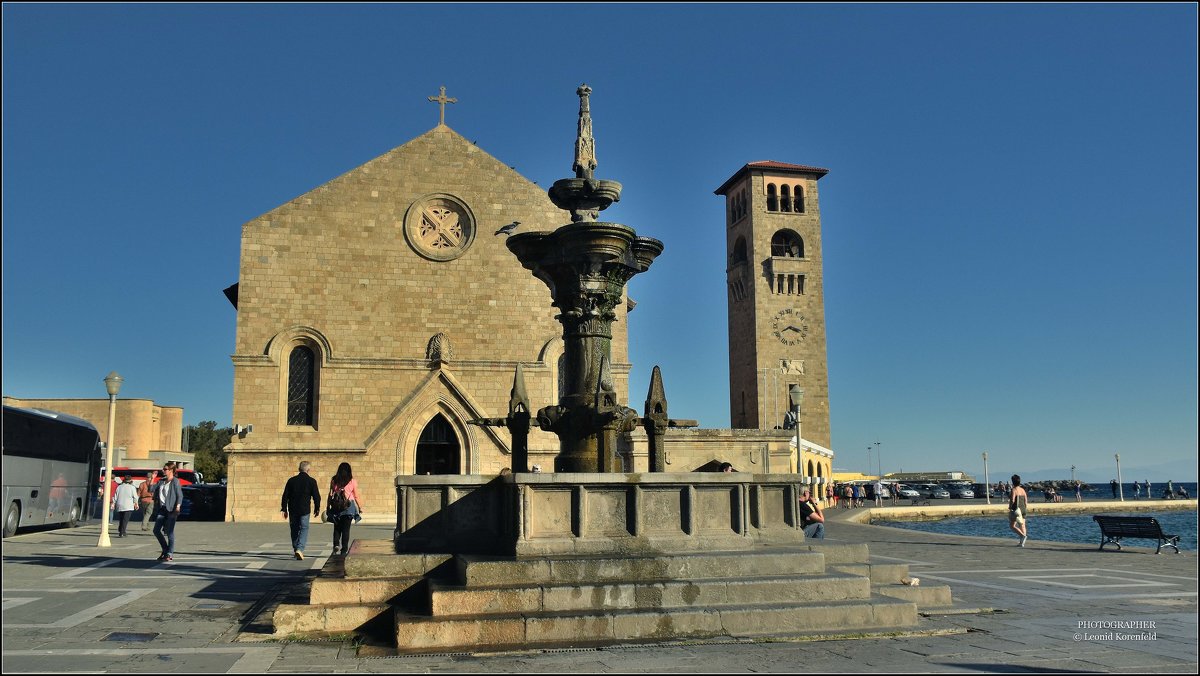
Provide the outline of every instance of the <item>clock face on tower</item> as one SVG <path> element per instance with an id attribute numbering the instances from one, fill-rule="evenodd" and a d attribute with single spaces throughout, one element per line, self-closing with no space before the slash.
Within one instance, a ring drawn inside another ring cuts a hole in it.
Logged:
<path id="1" fill-rule="evenodd" d="M 787 345 L 795 345 L 803 341 L 807 335 L 809 328 L 806 318 L 796 310 L 787 308 L 774 315 L 772 326 L 773 334 L 783 343 Z"/>

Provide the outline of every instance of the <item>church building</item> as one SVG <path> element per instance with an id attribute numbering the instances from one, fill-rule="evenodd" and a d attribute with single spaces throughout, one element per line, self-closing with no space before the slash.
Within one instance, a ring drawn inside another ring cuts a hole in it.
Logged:
<path id="1" fill-rule="evenodd" d="M 225 292 L 236 308 L 233 421 L 238 433 L 228 446 L 227 521 L 277 520 L 282 485 L 305 459 L 323 494 L 340 463 L 349 462 L 360 485 L 367 517 L 396 514 L 395 476 L 419 474 L 495 474 L 510 466 L 511 450 L 507 429 L 468 424 L 471 419 L 503 417 L 507 413 L 515 369 L 520 364 L 534 409 L 558 402 L 563 343 L 547 287 L 526 270 L 504 244 L 511 232 L 553 231 L 570 221 L 544 190 L 442 123 L 428 132 L 242 225 L 239 280 Z M 755 326 L 769 332 L 780 310 L 793 309 L 783 324 L 802 326 L 813 347 L 795 355 L 782 348 L 754 357 L 738 355 L 739 393 L 746 391 L 747 414 L 732 417 L 738 430 L 672 430 L 668 435 L 669 471 L 691 471 L 717 459 L 729 459 L 739 471 L 809 472 L 829 477 L 828 416 L 824 401 L 812 416 L 814 436 L 797 457 L 791 431 L 774 429 L 763 403 L 769 393 L 750 386 L 753 369 L 780 359 L 803 360 L 805 372 L 820 376 L 804 383 L 813 402 L 824 396 L 824 333 L 819 284 L 819 221 L 815 219 L 815 175 L 784 172 L 813 196 L 810 215 L 792 219 L 805 242 L 807 299 L 792 286 L 785 304 L 756 311 Z M 628 299 L 617 306 L 613 329 L 611 371 L 616 391 L 640 409 L 641 393 L 629 393 Z M 745 240 L 745 268 L 759 263 L 773 245 L 764 229 L 771 215 L 744 218 L 761 231 Z M 552 471 L 558 438 L 534 428 L 529 435 L 530 462 Z M 646 471 L 646 434 L 637 430 L 624 441 L 627 470 Z M 760 188 L 762 172 L 745 169 L 727 183 L 731 194 Z M 757 282 L 752 274 L 743 285 L 751 295 Z M 786 325 L 780 335 L 793 339 Z M 764 334 L 758 341 L 780 341 Z"/>

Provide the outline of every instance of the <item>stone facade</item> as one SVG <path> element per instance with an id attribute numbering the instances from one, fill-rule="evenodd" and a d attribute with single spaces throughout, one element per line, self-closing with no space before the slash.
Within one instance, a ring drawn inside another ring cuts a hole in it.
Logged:
<path id="1" fill-rule="evenodd" d="M 571 219 L 540 188 L 448 127 L 440 126 L 243 225 L 239 281 L 229 294 L 237 306 L 233 424 L 253 427 L 230 442 L 227 520 L 276 520 L 280 489 L 302 459 L 310 461 L 323 492 L 340 462 L 350 462 L 364 494 L 364 512 L 375 517 L 397 513 L 395 477 L 428 473 L 493 475 L 510 466 L 510 438 L 503 428 L 470 426 L 469 419 L 505 416 L 516 365 L 521 364 L 533 409 L 558 402 L 563 344 L 550 293 L 505 246 L 507 234 L 558 229 Z M 739 235 L 747 240 L 745 264 L 729 273 L 745 276 L 730 309 L 732 389 L 749 402 L 746 415 L 733 414 L 734 430 L 670 430 L 666 439 L 670 472 L 716 469 L 713 461 L 729 460 L 740 472 L 768 472 L 828 478 L 832 454 L 827 450 L 829 435 L 816 181 L 825 170 L 757 167 L 755 163 L 736 174 L 718 194 L 758 191 L 749 211 L 729 223 L 731 253 Z M 803 452 L 797 458 L 793 433 L 771 429 L 786 407 L 788 377 L 798 373 L 806 394 Z M 612 377 L 622 403 L 628 403 L 627 300 L 618 306 L 612 341 Z M 764 196 L 768 179 L 803 185 L 805 212 L 769 213 Z M 551 469 L 560 446 L 556 436 L 534 429 L 529 436 L 530 462 Z M 772 232 L 792 228 L 804 242 L 804 256 L 776 262 L 770 254 Z M 627 471 L 646 472 L 646 437 L 640 429 L 621 441 L 620 452 Z M 803 342 L 783 343 L 772 332 L 784 308 L 802 317 L 808 330 Z M 774 273 L 793 276 L 790 291 L 765 275 L 769 265 Z M 775 369 L 770 392 L 759 386 L 756 374 Z M 749 267 L 762 264 L 762 274 L 748 275 Z"/>
<path id="2" fill-rule="evenodd" d="M 118 396 L 116 404 L 116 417 L 114 455 L 114 466 L 156 466 L 169 459 L 190 465 L 191 454 L 182 453 L 183 408 L 162 406 L 145 399 L 122 399 Z M 88 421 L 98 430 L 101 440 L 108 444 L 109 399 L 22 399 L 3 397 L 4 405 L 19 408 L 37 408 L 65 413 Z"/>
<path id="3" fill-rule="evenodd" d="M 468 425 L 468 419 L 506 415 L 515 366 L 521 362 L 534 409 L 557 402 L 562 338 L 547 288 L 520 265 L 496 230 L 519 220 L 517 232 L 553 230 L 569 222 L 569 215 L 555 207 L 543 190 L 448 127 L 440 126 L 243 225 L 234 362 L 234 422 L 254 429 L 230 440 L 228 519 L 259 521 L 277 518 L 283 481 L 303 459 L 310 461 L 323 492 L 340 462 L 350 462 L 363 490 L 366 513 L 395 514 L 395 477 L 423 471 L 494 475 L 510 464 L 507 431 Z M 613 327 L 612 370 L 617 392 L 628 393 L 627 303 L 620 304 Z M 530 463 L 550 467 L 558 450 L 558 438 L 535 429 L 530 435 Z M 301 375 L 292 372 L 297 353 Z"/>
<path id="4" fill-rule="evenodd" d="M 820 217 L 817 182 L 828 170 L 774 162 L 756 162 L 745 165 L 714 192 L 726 197 L 728 312 L 730 356 L 730 409 L 733 428 L 772 429 L 782 425 L 789 408 L 789 386 L 798 384 L 804 391 L 801 420 L 803 438 L 827 449 L 830 445 L 829 404 Z"/>

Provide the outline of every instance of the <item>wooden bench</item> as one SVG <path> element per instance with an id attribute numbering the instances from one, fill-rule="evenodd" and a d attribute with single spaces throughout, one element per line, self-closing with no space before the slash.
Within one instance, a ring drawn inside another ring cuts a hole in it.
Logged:
<path id="1" fill-rule="evenodd" d="M 1098 523 L 1101 529 L 1102 539 L 1100 550 L 1107 544 L 1112 543 L 1121 548 L 1120 538 L 1135 538 L 1157 540 L 1156 554 L 1160 553 L 1162 546 L 1174 547 L 1176 553 L 1180 553 L 1178 545 L 1181 536 L 1165 534 L 1156 519 L 1152 517 L 1114 516 L 1094 515 L 1093 519 Z"/>

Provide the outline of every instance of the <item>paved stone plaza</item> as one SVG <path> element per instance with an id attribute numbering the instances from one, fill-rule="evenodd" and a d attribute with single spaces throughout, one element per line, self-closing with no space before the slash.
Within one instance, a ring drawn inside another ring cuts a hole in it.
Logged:
<path id="1" fill-rule="evenodd" d="M 848 511 L 832 510 L 828 539 L 832 542 L 868 542 L 874 563 L 906 563 L 923 584 L 950 584 L 956 613 L 926 616 L 911 635 L 819 641 L 725 642 L 513 653 L 495 656 L 453 655 L 406 657 L 359 657 L 353 641 L 279 642 L 270 639 L 270 612 L 273 605 L 303 597 L 306 584 L 330 554 L 331 526 L 314 524 L 305 561 L 293 560 L 285 522 L 266 524 L 180 522 L 174 563 L 157 563 L 154 537 L 137 529 L 105 551 L 95 547 L 99 526 L 19 534 L 3 542 L 3 668 L 4 672 L 382 672 L 840 672 L 1195 672 L 1197 667 L 1197 560 L 1195 551 L 1154 555 L 1149 542 L 1133 541 L 1121 551 L 1097 552 L 1098 542 L 1078 545 L 1032 541 L 1022 550 L 1011 540 L 947 536 L 845 522 Z M 390 538 L 392 525 L 358 525 L 352 535 L 357 538 Z"/>

